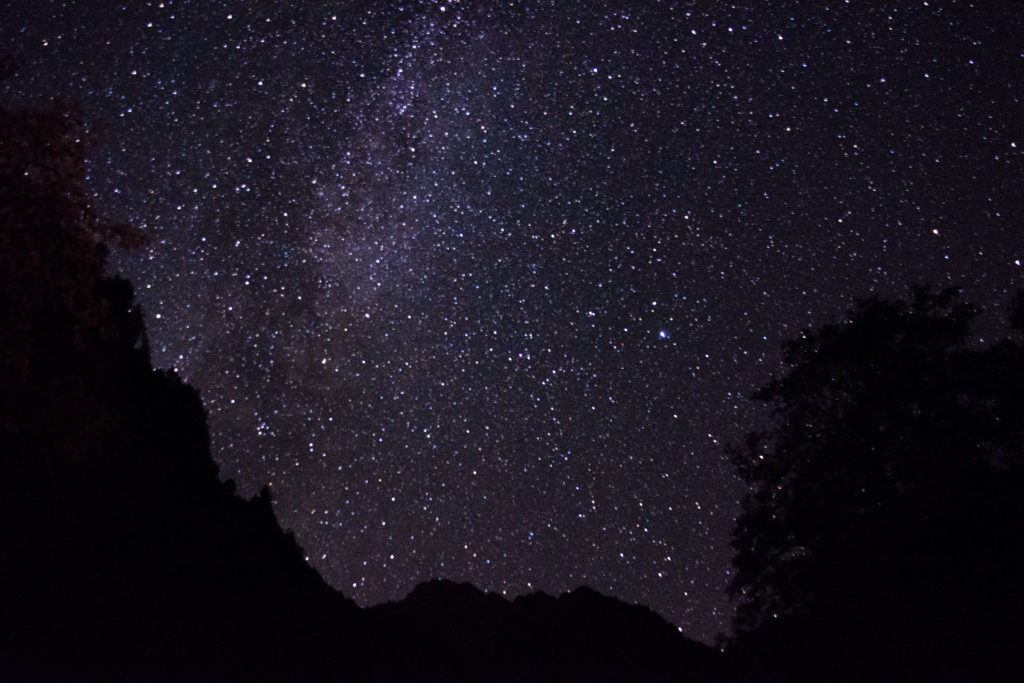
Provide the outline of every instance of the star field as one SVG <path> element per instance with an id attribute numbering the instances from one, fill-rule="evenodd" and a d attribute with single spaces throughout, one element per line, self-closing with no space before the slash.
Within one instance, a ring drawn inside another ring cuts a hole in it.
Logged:
<path id="1" fill-rule="evenodd" d="M 8 101 L 75 101 L 106 140 L 89 161 L 100 210 L 142 227 L 152 241 L 145 250 L 116 257 L 144 306 L 155 365 L 174 368 L 200 391 L 208 412 L 215 460 L 246 496 L 269 484 L 279 517 L 327 580 L 362 605 L 400 598 L 422 579 L 448 577 L 506 593 L 561 592 L 582 584 L 654 608 L 690 635 L 707 641 L 728 627 L 729 535 L 742 492 L 727 463 L 726 446 L 766 419 L 746 397 L 779 369 L 781 342 L 844 311 L 853 297 L 902 294 L 912 282 L 963 286 L 968 298 L 998 314 L 1024 280 L 1022 149 L 1024 138 L 1022 14 L 1012 3 L 590 3 L 165 2 L 23 2 L 0 12 L 0 52 L 18 57 L 22 70 L 0 85 Z"/>

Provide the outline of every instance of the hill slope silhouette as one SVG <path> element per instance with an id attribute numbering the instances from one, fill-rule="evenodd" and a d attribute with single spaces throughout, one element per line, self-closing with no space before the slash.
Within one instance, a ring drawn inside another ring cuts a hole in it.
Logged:
<path id="1" fill-rule="evenodd" d="M 682 638 L 677 629 L 643 606 L 629 605 L 584 587 L 556 598 L 539 592 L 509 600 L 483 592 L 469 584 L 437 580 L 419 585 L 406 599 L 366 610 L 373 629 L 388 632 L 408 644 L 406 652 L 412 659 L 392 662 L 390 672 L 397 679 L 480 680 L 480 672 L 492 672 L 496 680 L 576 680 L 599 681 L 710 680 L 718 665 L 718 653 L 705 646 Z"/>
<path id="2" fill-rule="evenodd" d="M 142 240 L 130 227 L 105 223 L 94 213 L 84 182 L 83 158 L 87 132 L 71 111 L 56 109 L 34 112 L 0 111 L 0 387 L 0 530 L 3 667 L 30 679 L 43 675 L 69 680 L 123 674 L 145 678 L 176 677 L 198 659 L 229 672 L 244 661 L 254 642 L 300 645 L 304 634 L 337 624 L 356 609 L 307 566 L 294 539 L 280 530 L 265 491 L 249 502 L 234 495 L 232 483 L 221 483 L 210 455 L 204 413 L 197 393 L 172 374 L 151 369 L 141 315 L 127 281 L 104 278 L 106 240 L 130 246 Z"/>
<path id="3" fill-rule="evenodd" d="M 72 110 L 58 107 L 39 111 L 0 110 L 0 428 L 0 678 L 11 680 L 652 680 L 705 679 L 717 661 L 710 649 L 689 641 L 652 612 L 582 589 L 558 598 L 537 594 L 510 602 L 468 586 L 435 581 L 420 586 L 404 601 L 361 611 L 307 565 L 294 538 L 279 527 L 266 489 L 247 502 L 235 494 L 233 483 L 219 481 L 199 395 L 172 373 L 152 369 L 141 313 L 128 281 L 104 276 L 108 243 L 131 248 L 145 241 L 137 230 L 100 219 L 85 186 L 84 160 L 90 134 Z"/>

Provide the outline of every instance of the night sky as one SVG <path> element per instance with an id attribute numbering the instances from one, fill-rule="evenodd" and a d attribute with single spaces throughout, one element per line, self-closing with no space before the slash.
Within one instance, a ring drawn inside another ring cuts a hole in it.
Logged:
<path id="1" fill-rule="evenodd" d="M 269 484 L 279 518 L 330 583 L 363 605 L 401 598 L 419 581 L 444 576 L 512 595 L 538 590 L 558 593 L 583 584 L 658 611 L 692 637 L 710 641 L 728 626 L 729 536 L 743 490 L 729 468 L 726 446 L 767 421 L 763 408 L 745 398 L 781 370 L 780 345 L 803 329 L 836 319 L 856 297 L 905 295 L 908 284 L 958 285 L 995 319 L 1024 280 L 1024 8 L 1013 2 L 682 3 L 556 2 L 146 2 L 11 0 L 0 12 L 0 54 L 17 58 L 22 70 L 0 85 L 4 103 L 75 102 L 106 139 L 89 160 L 99 210 L 142 227 L 152 242 L 141 251 L 117 255 L 113 267 L 133 281 L 145 312 L 155 365 L 175 369 L 200 391 L 209 414 L 214 459 L 247 497 Z"/>

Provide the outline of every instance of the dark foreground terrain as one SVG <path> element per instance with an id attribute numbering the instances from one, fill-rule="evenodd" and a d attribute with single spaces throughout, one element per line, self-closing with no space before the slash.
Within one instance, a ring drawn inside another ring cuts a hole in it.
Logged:
<path id="1" fill-rule="evenodd" d="M 128 282 L 105 277 L 106 243 L 130 247 L 142 239 L 131 227 L 108 224 L 95 215 L 84 187 L 82 128 L 67 111 L 0 112 L 0 540 L 0 680 L 245 680 L 582 680 L 1015 680 L 1021 669 L 1021 546 L 1024 353 L 1010 342 L 983 355 L 929 354 L 937 334 L 961 324 L 939 296 L 922 299 L 932 310 L 866 305 L 847 332 L 827 331 L 805 343 L 793 379 L 773 384 L 764 397 L 809 407 L 781 428 L 775 458 L 745 470 L 753 490 L 737 533 L 741 635 L 723 653 L 687 639 L 650 610 L 608 598 L 584 587 L 558 598 L 538 593 L 509 601 L 466 585 L 432 580 L 400 602 L 360 610 L 310 569 L 293 537 L 279 528 L 267 490 L 245 501 L 219 475 L 210 455 L 204 412 L 197 393 L 173 374 L 151 368 L 142 317 Z M 823 407 L 846 411 L 836 424 L 858 426 L 855 434 L 822 422 L 813 440 L 832 435 L 839 463 L 816 471 L 821 454 L 783 470 L 774 464 L 803 455 L 802 432 Z M 886 497 L 866 498 L 871 480 L 851 457 L 885 450 L 900 456 L 879 470 Z M 824 405 L 813 391 L 818 370 L 830 388 L 851 377 L 848 403 Z M 887 357 L 893 361 L 878 386 L 866 381 Z M 854 350 L 882 337 L 891 341 L 866 355 Z M 917 464 L 924 445 L 941 467 Z M 749 455 L 768 451 L 752 440 Z"/>
<path id="2" fill-rule="evenodd" d="M 676 629 L 645 608 L 624 604 L 583 588 L 558 598 L 536 594 L 510 602 L 468 586 L 436 581 L 420 586 L 403 602 L 362 610 L 327 585 L 307 564 L 293 537 L 279 528 L 267 489 L 249 501 L 236 496 L 232 482 L 222 482 L 210 454 L 204 411 L 197 392 L 170 373 L 151 368 L 144 326 L 129 282 L 105 277 L 106 243 L 130 248 L 143 238 L 131 227 L 107 223 L 94 214 L 84 181 L 84 130 L 71 112 L 55 109 L 39 112 L 0 111 L 0 421 L 0 676 L 4 680 L 506 680 L 575 680 L 674 679 L 681 667 L 699 677 L 715 666 L 712 650 L 683 638 Z"/>

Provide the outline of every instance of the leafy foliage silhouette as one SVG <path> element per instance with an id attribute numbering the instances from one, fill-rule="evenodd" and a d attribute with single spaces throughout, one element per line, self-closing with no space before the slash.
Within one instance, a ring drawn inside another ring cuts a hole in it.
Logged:
<path id="1" fill-rule="evenodd" d="M 750 434 L 732 456 L 737 469 L 750 488 L 734 531 L 735 575 L 729 591 L 739 604 L 736 627 L 740 634 L 761 634 L 805 624 L 804 638 L 813 632 L 846 637 L 847 647 L 882 648 L 916 639 L 933 642 L 1002 637 L 1024 604 L 1017 576 L 1024 567 L 1024 549 L 1019 532 L 1024 526 L 1024 351 L 1009 339 L 984 351 L 967 346 L 975 308 L 960 301 L 956 291 L 918 288 L 909 303 L 871 299 L 859 302 L 845 321 L 803 334 L 784 348 L 788 370 L 753 396 L 773 406 L 773 425 L 767 432 Z M 798 631 L 788 631 L 786 638 L 799 640 Z M 1011 320 L 1020 313 L 1019 296 Z"/>

